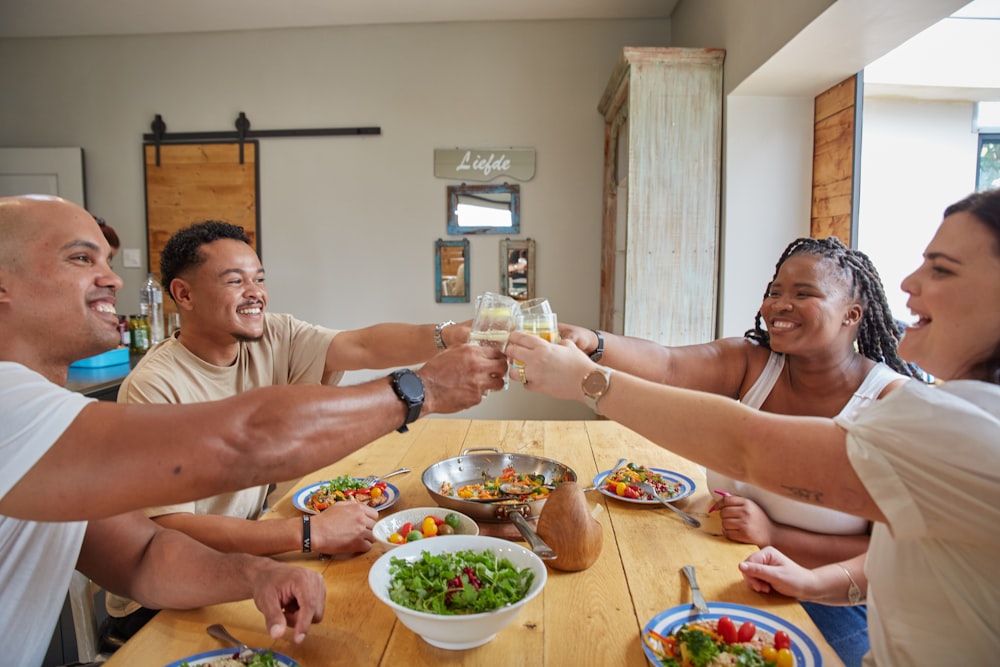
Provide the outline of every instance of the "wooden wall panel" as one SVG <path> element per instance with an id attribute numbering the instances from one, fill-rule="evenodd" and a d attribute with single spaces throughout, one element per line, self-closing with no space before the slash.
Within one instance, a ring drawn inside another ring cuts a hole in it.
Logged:
<path id="1" fill-rule="evenodd" d="M 147 229 L 147 255 L 149 270 L 159 279 L 160 254 L 168 239 L 179 230 L 194 223 L 211 219 L 225 221 L 243 227 L 255 248 L 260 255 L 259 233 L 257 141 L 243 143 L 243 163 L 240 162 L 240 148 L 238 143 L 160 144 L 159 149 L 159 164 L 157 164 L 157 147 L 152 144 L 144 144 Z M 173 310 L 172 301 L 165 295 L 165 311 Z"/>
<path id="2" fill-rule="evenodd" d="M 861 83 L 859 74 L 836 85 L 815 99 L 813 173 L 810 236 L 818 238 L 836 236 L 848 246 L 855 244 L 854 229 L 857 200 L 856 184 L 860 114 L 859 92 Z"/>

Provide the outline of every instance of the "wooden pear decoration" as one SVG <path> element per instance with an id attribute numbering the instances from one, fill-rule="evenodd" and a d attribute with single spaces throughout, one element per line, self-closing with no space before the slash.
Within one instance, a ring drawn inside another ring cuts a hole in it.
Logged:
<path id="1" fill-rule="evenodd" d="M 565 571 L 579 571 L 589 568 L 599 558 L 603 544 L 603 526 L 593 516 L 582 488 L 576 482 L 565 482 L 558 485 L 547 498 L 538 518 L 537 533 L 557 553 L 557 558 L 546 562 L 552 568 Z"/>

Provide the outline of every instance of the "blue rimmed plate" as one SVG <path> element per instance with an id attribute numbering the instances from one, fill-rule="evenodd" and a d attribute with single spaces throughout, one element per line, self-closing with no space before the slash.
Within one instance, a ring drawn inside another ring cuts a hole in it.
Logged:
<path id="1" fill-rule="evenodd" d="M 294 507 L 304 512 L 311 514 L 318 514 L 318 512 L 308 507 L 306 503 L 311 496 L 321 487 L 328 483 L 328 481 L 324 481 L 303 488 L 295 492 L 292 500 Z M 397 502 L 400 494 L 398 488 L 391 484 L 386 482 L 386 488 L 384 492 L 387 498 L 386 502 L 374 507 L 377 511 L 381 511 L 391 506 Z"/>
<path id="2" fill-rule="evenodd" d="M 680 484 L 680 488 L 676 496 L 670 497 L 663 497 L 667 502 L 673 502 L 687 497 L 694 493 L 696 486 L 692 479 L 677 472 L 659 468 L 647 467 L 647 469 L 659 475 L 663 478 L 672 482 Z M 644 505 L 653 505 L 658 506 L 661 504 L 657 500 L 635 499 L 625 498 L 603 488 L 597 490 L 604 495 L 610 498 L 621 501 Z M 604 476 L 609 474 L 612 470 L 605 470 L 596 475 L 593 482 L 595 486 L 598 481 Z"/>
<path id="3" fill-rule="evenodd" d="M 701 614 L 697 613 L 691 604 L 680 605 L 662 612 L 651 619 L 642 630 L 643 637 L 650 630 L 664 637 L 676 631 L 681 625 L 698 620 L 716 619 L 722 616 L 729 616 L 737 626 L 746 621 L 752 621 L 759 630 L 764 630 L 773 634 L 780 630 L 786 631 L 791 639 L 791 650 L 795 658 L 795 667 L 821 667 L 823 663 L 818 647 L 804 632 L 787 621 L 773 614 L 751 607 L 734 603 L 718 602 L 709 602 L 709 613 Z M 650 664 L 658 667 L 662 666 L 654 653 L 643 640 L 643 650 Z"/>
<path id="4" fill-rule="evenodd" d="M 168 664 L 164 667 L 180 667 L 186 663 L 190 667 L 197 667 L 206 665 L 210 665 L 212 661 L 225 657 L 232 657 L 237 654 L 233 648 L 227 649 L 219 649 L 205 652 L 190 656 Z M 298 663 L 288 657 L 278 653 L 273 653 L 274 657 L 282 667 L 299 667 Z"/>

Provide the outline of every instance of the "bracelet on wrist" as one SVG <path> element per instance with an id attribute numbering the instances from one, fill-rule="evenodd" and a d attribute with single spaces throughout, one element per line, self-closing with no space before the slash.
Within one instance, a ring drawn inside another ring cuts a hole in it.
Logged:
<path id="1" fill-rule="evenodd" d="M 599 363 L 603 357 L 604 347 L 604 339 L 599 330 L 592 329 L 593 333 L 595 333 L 598 342 L 595 350 L 588 355 L 595 363 Z"/>
<path id="2" fill-rule="evenodd" d="M 438 350 L 445 350 L 447 347 L 443 339 L 442 332 L 444 328 L 455 324 L 454 321 L 449 320 L 436 325 L 434 331 L 434 341 Z"/>
<path id="3" fill-rule="evenodd" d="M 847 594 L 847 598 L 850 605 L 855 606 L 861 604 L 865 597 L 861 591 L 847 567 L 838 563 L 838 566 L 844 571 L 848 578 L 850 583 Z"/>
<path id="4" fill-rule="evenodd" d="M 302 517 L 303 538 L 302 536 L 302 553 L 311 553 L 311 515 L 305 513 Z"/>

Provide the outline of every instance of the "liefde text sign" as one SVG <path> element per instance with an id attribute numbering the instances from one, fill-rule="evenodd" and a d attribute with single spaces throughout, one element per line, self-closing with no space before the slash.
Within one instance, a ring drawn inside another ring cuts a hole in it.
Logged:
<path id="1" fill-rule="evenodd" d="M 454 149 L 434 149 L 434 177 L 454 180 L 487 182 L 500 177 L 512 178 L 521 181 L 527 181 L 533 178 L 535 170 L 535 149 L 493 148 L 458 148 Z"/>

